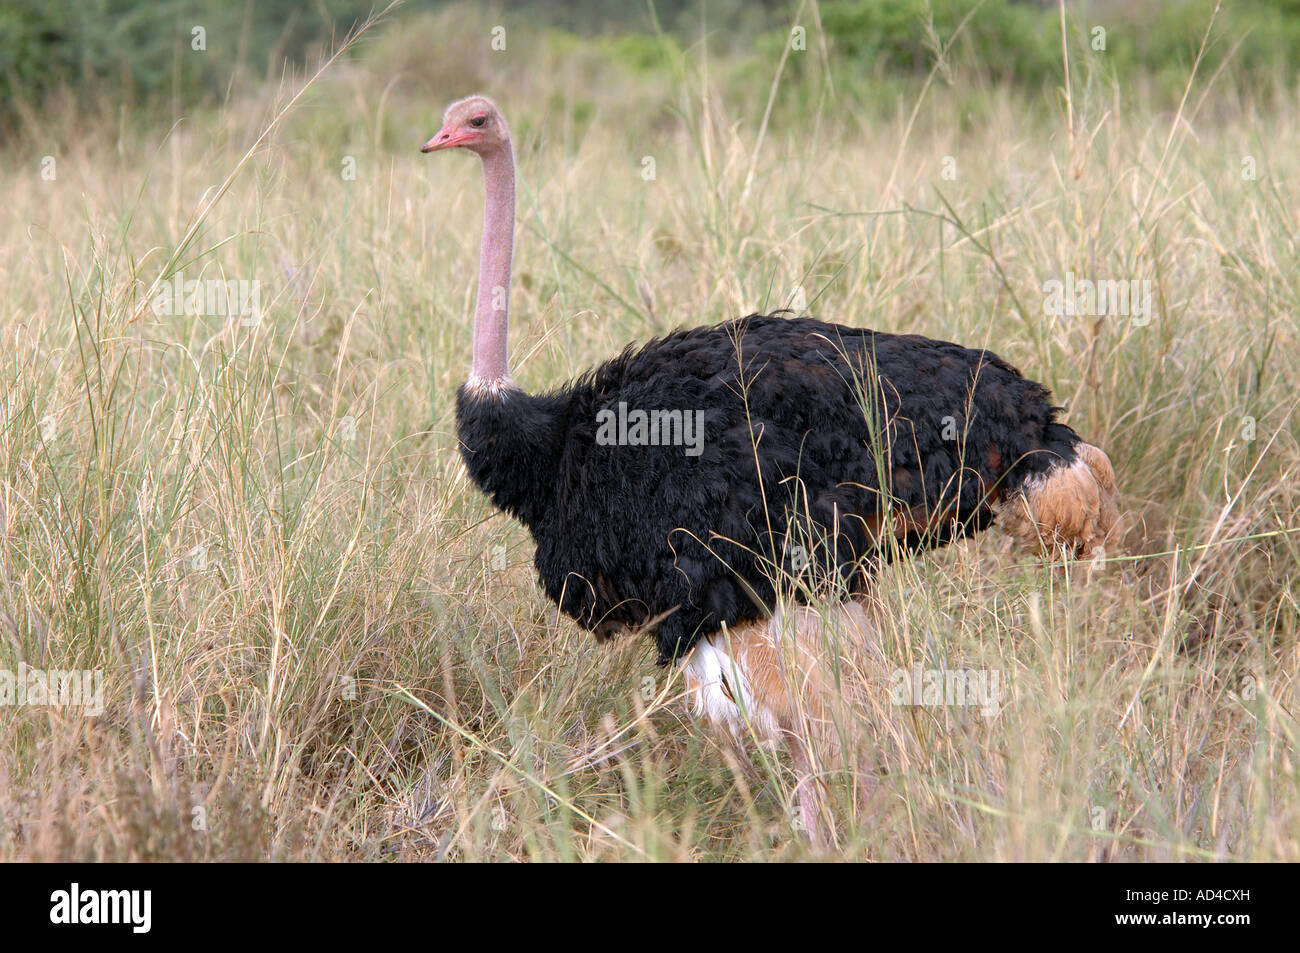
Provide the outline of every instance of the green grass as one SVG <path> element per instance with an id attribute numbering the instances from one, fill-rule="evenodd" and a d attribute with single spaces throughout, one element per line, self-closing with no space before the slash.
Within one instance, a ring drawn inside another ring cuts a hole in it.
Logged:
<path id="1" fill-rule="evenodd" d="M 462 9 L 376 31 L 322 77 L 246 157 L 302 78 L 182 120 L 49 106 L 41 128 L 5 145 L 0 185 L 4 349 L 0 352 L 0 668 L 102 668 L 108 686 L 103 714 L 39 705 L 0 708 L 0 857 L 7 859 L 795 859 L 808 853 L 793 824 L 789 765 L 767 758 L 759 785 L 686 714 L 678 675 L 654 667 L 648 643 L 601 647 L 556 612 L 534 583 L 528 535 L 469 485 L 454 446 L 453 395 L 468 365 L 481 207 L 479 172 L 471 156 L 419 156 L 447 101 L 476 89 L 494 96 L 513 124 L 520 170 L 512 351 L 516 380 L 537 391 L 662 330 L 800 302 L 823 319 L 986 345 L 1052 387 L 1071 423 L 1112 455 L 1128 515 L 1127 556 L 1090 577 L 1083 564 L 1051 569 L 1010 549 L 995 532 L 881 574 L 883 672 L 917 665 L 999 671 L 1010 692 L 1000 712 L 893 706 L 880 691 L 855 716 L 878 792 L 869 811 L 855 811 L 842 778 L 831 786 L 841 822 L 837 855 L 880 860 L 1300 860 L 1296 671 L 1300 584 L 1298 350 L 1300 137 L 1293 91 L 1245 101 L 1222 76 L 1197 75 L 1180 111 L 1157 110 L 1088 74 L 1051 104 L 1009 89 L 916 82 L 892 99 L 826 86 L 824 73 L 742 84 L 753 64 L 669 48 L 670 70 L 620 68 L 605 56 L 511 27 L 509 53 L 488 50 L 490 20 Z M 1045 316 L 1043 283 L 1067 273 L 1153 282 L 1153 321 Z M 171 272 L 261 281 L 261 321 L 154 313 L 147 291 Z M 198 215 L 235 170 L 228 192 Z"/>

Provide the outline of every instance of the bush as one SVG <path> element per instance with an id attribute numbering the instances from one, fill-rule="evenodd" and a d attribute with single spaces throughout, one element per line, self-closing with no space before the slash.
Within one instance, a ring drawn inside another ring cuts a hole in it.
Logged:
<path id="1" fill-rule="evenodd" d="M 1008 0 L 890 0 L 832 0 L 821 7 L 822 23 L 841 69 L 878 76 L 925 74 L 935 65 L 935 50 L 928 23 L 943 44 L 952 43 L 950 62 L 955 68 L 975 71 L 995 80 L 1034 88 L 1062 82 L 1059 14 L 1054 6 Z M 1107 48 L 1096 61 L 1123 81 L 1144 72 L 1171 81 L 1180 91 L 1214 10 L 1214 0 L 1175 0 L 1160 5 L 1141 5 L 1095 21 L 1081 22 L 1075 9 L 1068 11 L 1073 55 L 1091 53 L 1091 30 L 1099 25 L 1107 29 Z M 1294 78 L 1300 58 L 1300 0 L 1240 0 L 1221 9 L 1203 65 L 1209 75 L 1231 51 L 1230 73 L 1241 86 L 1264 85 L 1279 77 Z M 970 16 L 960 34 L 956 30 Z"/>
<path id="2" fill-rule="evenodd" d="M 935 32 L 943 43 L 951 42 L 957 29 L 975 5 L 971 0 L 840 0 L 822 6 L 822 23 L 837 53 L 856 67 L 878 73 L 925 73 L 932 67 L 935 52 L 925 24 L 932 21 Z M 1038 84 L 1060 73 L 1059 50 L 1053 51 L 1055 21 L 1038 8 L 1014 4 L 1006 0 L 987 0 L 970 19 L 956 42 L 954 53 L 965 62 L 984 66 L 995 78 Z"/>
<path id="3" fill-rule="evenodd" d="M 282 62 L 303 56 L 316 43 L 328 39 L 338 23 L 344 30 L 372 8 L 368 0 L 318 0 L 307 7 L 292 0 L 257 0 L 249 5 L 212 3 L 207 0 L 168 0 L 152 4 L 120 0 L 12 0 L 0 9 L 0 125 L 11 124 L 19 101 L 36 105 L 54 89 L 101 90 L 127 106 L 138 106 L 162 96 L 178 95 L 184 103 L 223 92 L 241 69 L 257 74 L 276 69 Z M 193 50 L 194 28 L 203 27 L 206 51 Z"/>
<path id="4" fill-rule="evenodd" d="M 221 96 L 240 75 L 272 75 L 346 29 L 381 0 L 261 0 L 225 5 L 209 0 L 161 0 L 152 4 L 121 0 L 12 0 L 0 9 L 0 129 L 12 124 L 22 103 L 36 107 L 55 88 L 99 92 L 127 108 L 174 96 L 184 105 Z M 1062 83 L 1059 18 L 1055 5 L 1016 0 L 824 0 L 819 13 L 831 53 L 831 68 L 851 80 L 867 78 L 880 87 L 927 73 L 935 65 L 935 38 L 950 47 L 947 63 L 956 71 L 1026 88 L 1050 87 Z M 1214 6 L 1214 0 L 1172 0 L 1159 4 L 1134 4 L 1091 22 L 1080 22 L 1078 8 L 1069 9 L 1072 52 L 1120 81 L 1151 74 L 1158 89 L 1180 93 Z M 1208 76 L 1232 53 L 1227 76 L 1243 89 L 1260 88 L 1295 78 L 1300 60 L 1300 0 L 1240 0 L 1221 9 L 1204 65 Z M 583 5 L 581 14 L 557 0 L 534 0 L 524 6 L 511 5 L 511 17 L 583 33 L 581 41 L 638 73 L 671 71 L 670 47 L 650 34 L 648 11 L 602 0 Z M 774 0 L 748 5 L 724 0 L 721 9 L 730 29 L 712 33 L 711 44 L 728 43 L 754 68 L 771 61 L 788 42 L 792 4 L 779 9 Z M 696 0 L 659 0 L 654 7 L 660 23 L 680 32 L 678 49 L 693 44 L 698 28 L 693 15 L 704 9 Z M 791 60 L 790 75 L 796 82 L 816 69 L 814 56 Z M 403 20 L 419 9 L 445 5 L 439 0 L 409 0 L 396 15 Z M 1107 28 L 1107 51 L 1091 52 L 1089 31 L 1098 25 Z M 195 26 L 206 29 L 206 53 L 190 49 Z M 750 77 L 742 62 L 737 78 Z M 802 25 L 812 32 L 810 15 Z"/>

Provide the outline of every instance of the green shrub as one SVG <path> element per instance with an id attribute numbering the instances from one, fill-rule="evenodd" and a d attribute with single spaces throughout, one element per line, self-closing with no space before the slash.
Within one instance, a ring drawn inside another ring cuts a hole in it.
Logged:
<path id="1" fill-rule="evenodd" d="M 1036 84 L 1056 77 L 1060 70 L 1059 35 L 1055 18 L 1041 9 L 1004 0 L 988 0 L 971 15 L 976 5 L 972 0 L 834 0 L 822 7 L 822 23 L 837 53 L 854 66 L 879 73 L 928 73 L 936 55 L 927 25 L 931 23 L 941 43 L 953 42 L 953 53 L 961 62 L 981 66 L 997 79 Z M 969 19 L 959 36 L 956 30 L 969 15 Z"/>
<path id="2" fill-rule="evenodd" d="M 209 0 L 87 0 L 12 0 L 0 8 L 0 130 L 11 124 L 24 102 L 36 108 L 51 91 L 61 88 L 97 93 L 128 108 L 174 97 L 184 105 L 221 96 L 242 76 L 277 75 L 285 63 L 297 62 L 365 15 L 378 0 L 254 0 L 226 5 Z M 1014 0 L 827 0 L 819 8 L 824 37 L 819 37 L 807 6 L 802 19 L 810 53 L 825 39 L 831 72 L 848 87 L 869 83 L 882 92 L 926 74 L 936 65 L 936 40 L 947 48 L 945 63 L 954 74 L 1033 89 L 1057 86 L 1062 80 L 1060 25 L 1056 5 Z M 699 29 L 708 26 L 711 49 L 726 47 L 735 65 L 731 75 L 741 89 L 751 81 L 763 86 L 787 43 L 795 5 L 724 3 L 707 7 L 696 0 L 656 0 L 652 19 L 648 7 L 596 0 L 579 10 L 555 0 L 535 0 L 501 11 L 505 20 L 541 25 L 553 46 L 572 42 L 639 73 L 670 73 L 675 53 L 696 43 Z M 1090 6 L 1069 6 L 1069 42 L 1076 63 L 1122 83 L 1147 74 L 1168 95 L 1180 94 L 1213 10 L 1215 0 L 1173 0 L 1115 8 L 1089 22 Z M 1300 60 L 1300 0 L 1238 0 L 1221 8 L 1203 66 L 1208 76 L 1231 54 L 1225 78 L 1242 89 L 1263 89 L 1295 78 Z M 791 56 L 786 77 L 796 86 L 822 68 L 820 56 Z M 444 0 L 410 0 L 393 15 L 401 21 Z M 1106 50 L 1091 50 L 1091 30 L 1106 27 Z M 206 52 L 191 50 L 194 27 L 206 29 Z M 670 32 L 667 39 L 652 34 L 654 18 Z M 430 56 L 437 55 L 438 37 L 430 37 Z"/>
<path id="3" fill-rule="evenodd" d="M 153 4 L 119 0 L 12 0 L 0 9 L 0 126 L 13 120 L 17 100 L 38 105 L 42 98 L 59 87 L 100 91 L 127 106 L 139 106 L 161 96 L 177 95 L 186 103 L 206 95 L 220 95 L 241 69 L 260 76 L 287 60 L 301 57 L 316 43 L 328 39 L 337 26 L 344 30 L 371 9 L 369 0 L 317 0 L 309 6 L 290 0 L 256 0 L 248 5 L 211 3 L 207 0 L 164 0 Z M 196 27 L 203 27 L 205 51 L 194 49 Z"/>

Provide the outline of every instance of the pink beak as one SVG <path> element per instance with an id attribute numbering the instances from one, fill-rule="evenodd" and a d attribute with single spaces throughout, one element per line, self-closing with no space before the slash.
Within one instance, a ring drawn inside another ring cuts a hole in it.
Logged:
<path id="1" fill-rule="evenodd" d="M 460 128 L 449 125 L 444 127 L 432 138 L 421 147 L 420 152 L 427 153 L 462 146 L 469 142 L 473 141 L 476 137 Z"/>

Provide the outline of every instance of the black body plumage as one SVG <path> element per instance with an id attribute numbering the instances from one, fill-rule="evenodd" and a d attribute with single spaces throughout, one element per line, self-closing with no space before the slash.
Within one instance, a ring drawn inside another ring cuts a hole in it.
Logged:
<path id="1" fill-rule="evenodd" d="M 780 587 L 798 599 L 827 584 L 860 592 L 878 563 L 893 552 L 934 547 L 990 524 L 994 500 L 1050 467 L 1072 462 L 1079 435 L 1059 422 L 1048 390 L 990 352 L 912 335 L 896 335 L 777 315 L 753 315 L 722 325 L 679 331 L 623 354 L 561 389 L 534 397 L 510 388 L 497 395 L 461 388 L 456 402 L 461 450 L 472 479 L 495 503 L 527 525 L 536 543 L 535 564 L 543 587 L 564 612 L 600 637 L 653 622 L 661 663 L 680 657 L 704 634 L 769 615 Z M 679 445 L 609 445 L 596 439 L 601 427 L 622 401 L 625 410 L 702 412 L 703 432 L 698 456 Z"/>

